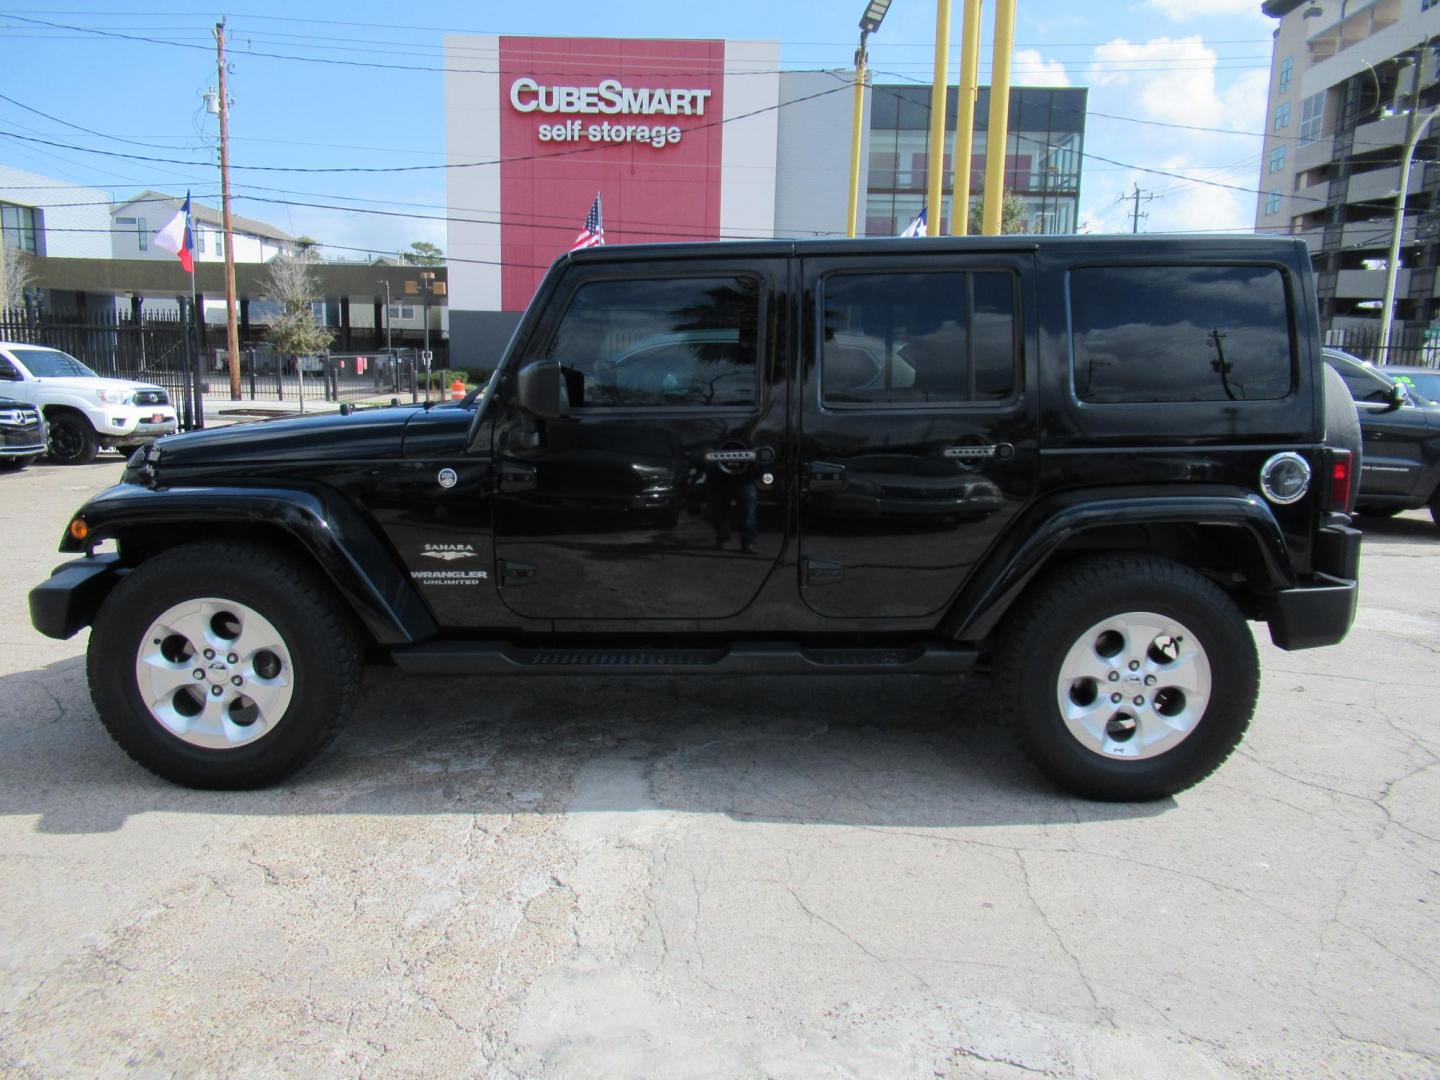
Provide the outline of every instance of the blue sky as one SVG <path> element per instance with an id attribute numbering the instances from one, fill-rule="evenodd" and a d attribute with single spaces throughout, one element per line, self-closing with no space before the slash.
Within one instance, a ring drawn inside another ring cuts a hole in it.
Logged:
<path id="1" fill-rule="evenodd" d="M 210 30 L 219 14 L 227 16 L 232 58 L 232 163 L 243 166 L 354 168 L 443 163 L 443 74 L 441 44 L 444 30 L 507 34 L 779 39 L 785 68 L 850 67 L 863 0 L 595 4 L 563 0 L 509 6 L 439 1 L 424 5 L 322 0 L 250 3 L 225 13 L 145 0 L 9 5 L 0 0 L 0 39 L 6 60 L 0 82 L 0 130 L 90 149 L 193 161 L 213 160 L 217 121 L 203 111 L 201 94 L 216 81 Z M 1259 13 L 1259 0 L 1143 0 L 1080 4 L 1070 0 L 1018 0 L 1015 82 L 1091 87 L 1081 219 L 1088 231 L 1129 230 L 1128 208 L 1118 198 L 1136 182 L 1156 196 L 1141 227 L 1147 231 L 1249 228 L 1257 196 L 1220 185 L 1257 186 L 1263 125 L 1273 22 Z M 237 171 L 238 212 L 332 243 L 337 257 L 394 249 L 418 238 L 444 244 L 444 222 L 302 207 L 295 202 L 320 202 L 443 216 L 446 190 L 442 171 L 389 174 Z M 144 186 L 214 198 L 217 169 L 126 159 L 0 137 L 0 162 L 127 196 Z M 896 0 L 869 50 L 876 81 L 930 80 L 935 3 Z M 988 79 L 993 0 L 985 8 L 982 80 Z M 350 66 L 313 60 L 345 60 L 399 68 Z M 952 41 L 958 43 L 961 5 L 954 7 Z M 165 40 L 168 45 L 87 32 Z M 1135 165 L 1189 178 L 1143 173 Z M 261 57 L 261 51 L 312 60 Z"/>

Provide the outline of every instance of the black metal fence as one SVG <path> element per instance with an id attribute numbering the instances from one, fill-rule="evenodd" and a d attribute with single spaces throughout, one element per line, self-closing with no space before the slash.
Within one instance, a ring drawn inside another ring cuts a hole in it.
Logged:
<path id="1" fill-rule="evenodd" d="M 1377 364 L 1410 365 L 1440 368 L 1440 329 L 1410 328 L 1393 330 L 1388 344 L 1382 344 L 1378 324 L 1373 330 L 1369 328 L 1339 328 L 1328 331 L 1325 337 L 1325 344 Z"/>
<path id="2" fill-rule="evenodd" d="M 73 355 L 100 375 L 148 382 L 165 387 L 180 410 L 183 427 L 203 427 L 205 402 L 234 401 L 227 352 L 209 328 L 195 325 L 192 306 L 182 301 L 177 311 L 156 314 L 107 309 L 63 311 L 34 305 L 0 311 L 0 340 L 47 346 Z M 351 402 L 387 397 L 408 400 L 449 396 L 449 385 L 426 363 L 421 349 L 368 352 L 332 352 L 301 358 L 282 356 L 266 346 L 241 349 L 239 367 L 239 400 L 256 403 Z"/>

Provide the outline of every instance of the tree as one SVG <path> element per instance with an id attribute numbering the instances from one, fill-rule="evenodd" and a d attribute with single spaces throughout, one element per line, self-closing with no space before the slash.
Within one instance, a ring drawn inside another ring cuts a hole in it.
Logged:
<path id="1" fill-rule="evenodd" d="M 312 237 L 303 234 L 294 238 L 293 243 L 294 248 L 299 252 L 310 253 L 315 252 L 319 245 L 318 241 Z"/>
<path id="2" fill-rule="evenodd" d="M 320 298 L 312 267 L 316 257 L 312 249 L 302 249 L 292 253 L 283 253 L 272 260 L 268 267 L 268 294 L 282 308 L 270 325 L 267 337 L 282 354 L 298 358 L 317 354 L 327 348 L 332 338 L 332 331 L 316 323 L 311 305 Z"/>
<path id="3" fill-rule="evenodd" d="M 401 253 L 400 257 L 407 264 L 417 266 L 435 266 L 444 264 L 444 254 L 441 248 L 431 243 L 424 241 L 415 241 L 410 246 L 410 250 Z"/>
<path id="4" fill-rule="evenodd" d="M 1029 225 L 1025 218 L 1026 208 L 1024 200 L 1008 188 L 1003 194 L 1001 208 L 1001 233 L 1007 235 L 1029 232 Z M 969 231 L 972 236 L 982 234 L 982 202 L 972 202 L 969 218 Z"/>
<path id="5" fill-rule="evenodd" d="M 23 306 L 26 289 L 32 284 L 33 279 L 32 268 L 27 254 L 18 250 L 7 247 L 0 242 L 0 311 Z"/>

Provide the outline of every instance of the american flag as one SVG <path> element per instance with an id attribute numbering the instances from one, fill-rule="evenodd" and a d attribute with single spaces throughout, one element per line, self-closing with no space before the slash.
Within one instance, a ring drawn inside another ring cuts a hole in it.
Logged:
<path id="1" fill-rule="evenodd" d="M 569 250 L 574 251 L 605 244 L 600 195 L 598 191 L 594 202 L 586 218 L 582 231 L 578 234 Z"/>

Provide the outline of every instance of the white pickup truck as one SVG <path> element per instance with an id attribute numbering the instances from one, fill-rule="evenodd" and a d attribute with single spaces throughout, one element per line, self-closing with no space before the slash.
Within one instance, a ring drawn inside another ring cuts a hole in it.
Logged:
<path id="1" fill-rule="evenodd" d="M 49 453 L 52 459 L 63 464 L 89 464 L 101 449 L 131 450 L 178 430 L 177 415 L 166 390 L 156 385 L 99 376 L 79 360 L 59 350 L 37 345 L 0 342 L 0 395 L 38 406 L 49 426 Z"/>

